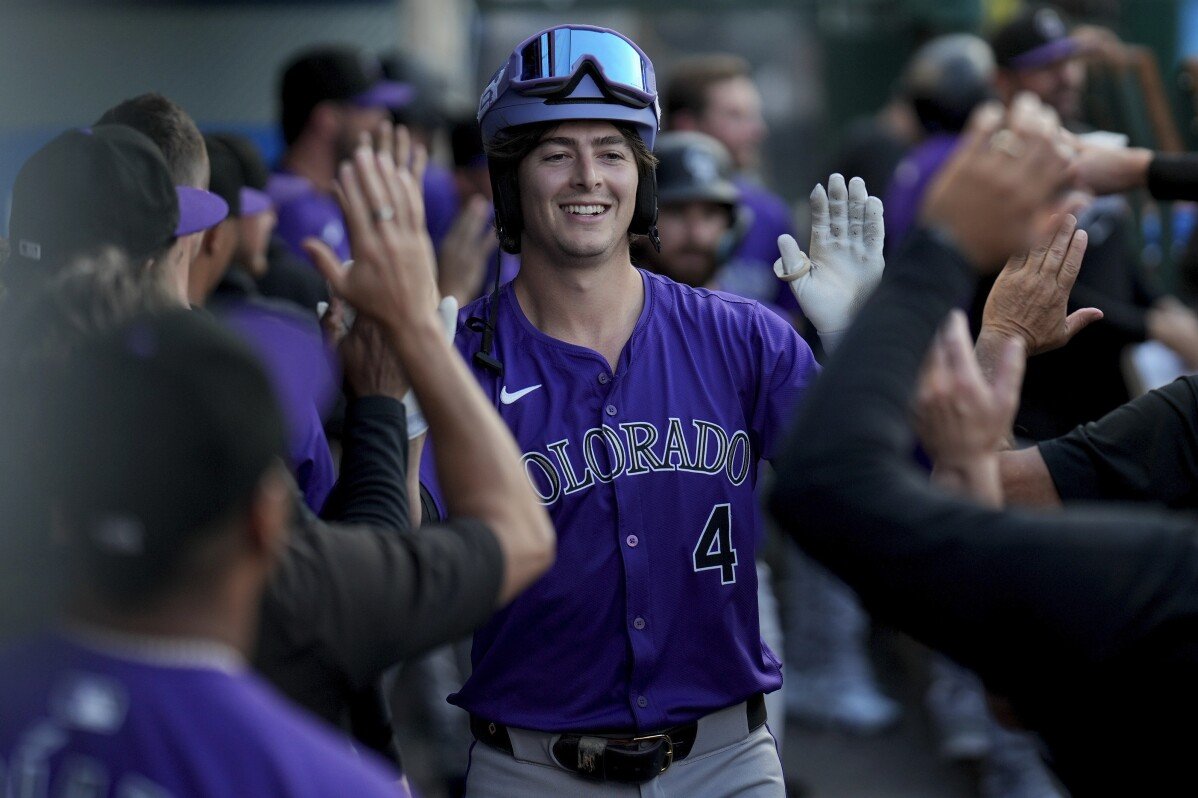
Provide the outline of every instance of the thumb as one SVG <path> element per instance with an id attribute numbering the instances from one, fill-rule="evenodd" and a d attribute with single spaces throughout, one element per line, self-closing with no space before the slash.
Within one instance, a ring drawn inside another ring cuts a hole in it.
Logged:
<path id="1" fill-rule="evenodd" d="M 795 280 L 809 272 L 811 267 L 811 261 L 791 235 L 781 235 L 778 239 L 778 244 L 781 256 L 774 264 L 774 272 L 781 279 L 788 282 Z"/>
<path id="2" fill-rule="evenodd" d="M 341 262 L 329 246 L 323 241 L 315 237 L 308 237 L 302 241 L 302 247 L 309 256 L 319 272 L 324 276 L 335 294 L 343 295 L 346 278 L 346 271 L 342 269 Z"/>
<path id="3" fill-rule="evenodd" d="M 1065 318 L 1066 342 L 1071 339 L 1080 331 L 1091 324 L 1102 319 L 1104 315 L 1100 309 L 1092 307 L 1078 309 Z"/>

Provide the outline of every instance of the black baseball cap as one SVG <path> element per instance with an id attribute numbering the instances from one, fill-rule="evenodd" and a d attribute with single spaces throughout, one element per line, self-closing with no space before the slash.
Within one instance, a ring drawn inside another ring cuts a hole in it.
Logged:
<path id="1" fill-rule="evenodd" d="M 284 453 L 284 424 L 268 378 L 247 346 L 204 314 L 183 310 L 172 310 L 154 315 L 141 315 L 118 329 L 87 338 L 66 364 L 47 379 L 47 432 L 60 476 L 52 485 L 53 500 L 94 573 L 145 582 L 168 579 L 172 568 L 195 542 L 216 530 L 221 520 L 249 501 L 266 470 Z"/>
<path id="2" fill-rule="evenodd" d="M 400 109 L 413 100 L 415 92 L 410 85 L 385 79 L 381 65 L 376 57 L 357 47 L 336 45 L 322 47 L 302 52 L 289 63 L 282 74 L 280 92 L 283 125 L 286 136 L 290 139 L 302 129 L 312 111 L 319 103 L 330 100 L 349 103 L 366 108 Z"/>
<path id="3" fill-rule="evenodd" d="M 1025 10 L 993 33 L 990 42 L 997 65 L 1003 68 L 1018 70 L 1039 68 L 1071 58 L 1081 53 L 1082 46 L 1080 41 L 1069 35 L 1068 26 L 1059 11 L 1050 6 L 1037 6 Z"/>
<path id="4" fill-rule="evenodd" d="M 269 172 L 254 143 L 246 137 L 230 133 L 211 133 L 204 136 L 211 167 L 210 189 L 226 200 L 230 207 L 230 215 L 242 217 L 253 216 L 270 209 L 273 203 L 264 190 L 268 180 Z"/>
<path id="5" fill-rule="evenodd" d="M 93 128 L 66 130 L 25 161 L 14 183 L 9 231 L 13 262 L 29 267 L 42 263 L 54 269 L 108 245 L 118 248 L 135 261 L 166 249 L 177 237 L 208 228 L 222 220 L 228 210 L 219 198 L 197 189 L 174 186 L 162 153 L 149 137 L 125 125 L 105 124 Z"/>

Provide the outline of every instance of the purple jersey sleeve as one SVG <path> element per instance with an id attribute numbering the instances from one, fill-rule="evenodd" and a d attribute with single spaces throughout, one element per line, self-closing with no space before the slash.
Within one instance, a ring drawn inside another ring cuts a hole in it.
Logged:
<path id="1" fill-rule="evenodd" d="M 423 187 L 426 221 L 426 226 L 435 248 L 439 251 L 442 241 L 455 220 L 459 210 L 457 193 L 452 174 L 438 164 L 429 163 L 424 176 Z"/>
<path id="2" fill-rule="evenodd" d="M 313 319 L 272 303 L 251 300 L 224 302 L 212 307 L 216 316 L 245 340 L 259 357 L 276 392 L 287 428 L 290 466 L 307 504 L 315 512 L 319 512 L 336 479 L 335 469 L 322 421 L 332 407 L 340 381 L 340 368 L 335 353 L 326 347 L 319 327 Z"/>
<path id="3" fill-rule="evenodd" d="M 955 150 L 959 139 L 956 135 L 938 134 L 930 137 L 907 154 L 895 169 L 895 174 L 884 198 L 885 216 L 885 249 L 888 254 L 896 252 L 904 239 L 913 228 L 925 193 L 931 182 L 942 166 Z"/>

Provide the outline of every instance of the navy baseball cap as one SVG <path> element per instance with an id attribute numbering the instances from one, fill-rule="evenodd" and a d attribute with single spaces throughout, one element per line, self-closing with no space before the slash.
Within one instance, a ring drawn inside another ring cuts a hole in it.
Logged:
<path id="1" fill-rule="evenodd" d="M 994 32 L 990 40 L 996 62 L 1000 67 L 1017 70 L 1041 68 L 1071 58 L 1082 53 L 1082 43 L 1069 35 L 1067 24 L 1058 11 L 1050 6 L 1038 6 L 1026 10 Z"/>
<path id="2" fill-rule="evenodd" d="M 376 107 L 391 110 L 399 110 L 415 99 L 415 91 L 411 85 L 385 79 L 379 59 L 363 50 L 349 46 L 327 46 L 303 52 L 290 62 L 283 72 L 280 91 L 284 129 L 296 132 L 302 128 L 314 108 L 321 102 L 330 100 L 349 103 L 364 108 Z"/>
<path id="3" fill-rule="evenodd" d="M 14 185 L 9 230 L 13 261 L 58 267 L 107 245 L 117 247 L 134 260 L 154 255 L 172 244 L 177 237 L 215 226 L 227 213 L 227 203 L 209 192 L 187 187 L 174 187 L 163 154 L 147 136 L 125 125 L 105 125 L 63 132 L 28 159 L 19 171 Z"/>

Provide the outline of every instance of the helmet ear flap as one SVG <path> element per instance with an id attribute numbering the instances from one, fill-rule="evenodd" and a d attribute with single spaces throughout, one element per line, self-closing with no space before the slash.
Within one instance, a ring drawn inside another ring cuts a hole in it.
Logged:
<path id="1" fill-rule="evenodd" d="M 490 177 L 493 193 L 495 212 L 495 223 L 501 249 L 510 254 L 519 254 L 521 249 L 521 236 L 523 225 L 516 170 L 512 168 L 497 168 L 493 160 L 490 164 Z"/>
<path id="2" fill-rule="evenodd" d="M 639 169 L 637 193 L 636 193 L 634 214 L 630 223 L 629 232 L 641 235 L 651 235 L 655 228 L 658 216 L 657 181 L 655 168 L 651 165 L 646 168 Z"/>

